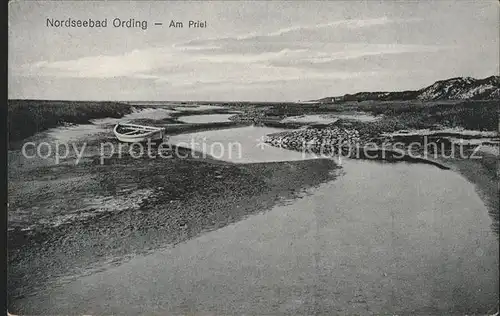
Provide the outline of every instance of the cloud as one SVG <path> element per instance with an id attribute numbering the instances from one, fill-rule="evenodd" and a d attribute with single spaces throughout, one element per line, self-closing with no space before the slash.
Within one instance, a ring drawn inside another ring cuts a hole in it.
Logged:
<path id="1" fill-rule="evenodd" d="M 70 60 L 49 62 L 45 61 L 22 65 L 19 69 L 13 69 L 13 72 L 19 75 L 30 76 L 47 76 L 64 77 L 87 78 L 107 78 L 127 76 L 132 76 L 137 74 L 146 73 L 155 69 L 160 65 L 168 65 L 173 58 L 173 52 L 168 49 L 149 49 L 145 50 L 136 50 L 120 55 L 103 55 L 91 56 Z"/>
<path id="2" fill-rule="evenodd" d="M 225 54 L 203 55 L 199 56 L 194 60 L 199 62 L 218 63 L 227 63 L 231 64 L 235 63 L 239 64 L 240 63 L 248 64 L 249 63 L 265 63 L 273 60 L 282 59 L 289 59 L 302 58 L 310 52 L 306 49 L 291 49 L 285 48 L 280 51 L 276 52 L 268 52 L 256 54 Z"/>
<path id="3" fill-rule="evenodd" d="M 376 26 L 384 26 L 395 23 L 402 25 L 406 23 L 421 21 L 421 19 L 390 19 L 386 17 L 369 19 L 350 19 L 310 25 L 296 25 L 267 32 L 240 34 L 231 36 L 196 39 L 176 44 L 172 46 L 189 54 L 197 54 L 202 53 L 206 56 L 217 55 L 244 55 L 268 53 L 274 52 L 279 53 L 286 49 L 299 51 L 306 49 L 314 53 L 318 51 L 339 51 L 344 49 L 343 45 L 356 43 L 358 38 L 370 38 L 369 43 L 375 45 L 379 43 L 392 43 L 386 39 L 377 43 L 380 33 L 371 34 L 377 30 Z"/>
<path id="4" fill-rule="evenodd" d="M 225 43 L 233 41 L 255 40 L 256 39 L 280 37 L 286 34 L 304 31 L 311 31 L 327 28 L 335 28 L 356 29 L 401 22 L 409 23 L 410 22 L 421 21 L 421 19 L 405 19 L 407 20 L 389 19 L 386 17 L 379 17 L 381 18 L 363 19 L 349 19 L 309 25 L 299 25 L 283 28 L 275 31 L 258 33 L 254 32 L 245 34 L 226 37 L 216 37 L 205 39 L 199 39 L 188 41 L 178 45 L 180 47 L 187 47 L 191 46 L 201 48 L 205 45 L 209 45 L 220 42 Z M 217 44 L 212 46 L 220 48 Z"/>
<path id="5" fill-rule="evenodd" d="M 228 37 L 187 41 L 163 47 L 135 50 L 120 55 L 100 55 L 60 61 L 41 61 L 25 65 L 12 70 L 15 75 L 24 76 L 46 76 L 58 78 L 93 78 L 98 79 L 121 78 L 131 78 L 137 80 L 147 80 L 159 85 L 168 85 L 183 87 L 220 84 L 237 85 L 285 81 L 347 79 L 362 76 L 380 75 L 383 69 L 335 69 L 332 61 L 351 60 L 372 56 L 393 55 L 409 53 L 433 52 L 442 49 L 435 46 L 392 44 L 366 44 L 325 42 L 317 41 L 312 37 L 302 42 L 300 36 L 295 40 L 277 40 L 283 36 L 306 31 L 323 31 L 328 28 L 357 29 L 398 22 L 382 16 L 376 19 L 344 20 L 312 25 L 298 25 L 259 34 L 252 33 Z"/>
<path id="6" fill-rule="evenodd" d="M 271 84 L 283 82 L 311 82 L 317 80 L 343 80 L 364 77 L 371 77 L 385 74 L 384 70 L 370 71 L 331 71 L 323 69 L 317 69 L 313 70 L 297 67 L 278 67 L 270 65 L 256 63 L 254 64 L 221 64 L 214 68 L 214 65 L 206 64 L 198 64 L 190 71 L 159 75 L 156 83 L 168 82 L 171 86 L 183 88 L 194 87 L 198 88 L 203 86 L 210 87 L 218 85 L 228 88 L 239 86 L 262 84 L 266 83 Z"/>
<path id="7" fill-rule="evenodd" d="M 419 45 L 385 44 L 333 44 L 331 45 L 312 45 L 308 48 L 296 49 L 285 48 L 276 52 L 251 53 L 241 54 L 215 52 L 209 55 L 205 52 L 191 51 L 187 54 L 183 49 L 169 48 L 163 48 L 136 50 L 125 54 L 110 56 L 92 56 L 71 60 L 50 62 L 42 61 L 22 66 L 18 71 L 19 75 L 91 78 L 134 77 L 140 79 L 152 79 L 159 78 L 158 74 L 169 74 L 173 76 L 187 72 L 194 73 L 203 72 L 217 77 L 222 65 L 244 65 L 243 69 L 248 68 L 258 70 L 263 70 L 254 66 L 277 67 L 298 67 L 302 65 L 326 63 L 337 60 L 355 59 L 364 57 L 391 54 L 400 54 L 412 52 L 435 52 L 443 49 L 442 47 Z"/>
<path id="8" fill-rule="evenodd" d="M 305 58 L 297 60 L 282 60 L 278 61 L 277 65 L 285 66 L 287 65 L 299 65 L 316 64 L 325 65 L 334 61 L 339 61 L 357 59 L 376 56 L 393 55 L 399 55 L 409 53 L 433 53 L 449 49 L 452 47 L 444 47 L 428 45 L 415 45 L 393 44 L 346 44 L 343 49 L 335 51 L 319 51 Z"/>
<path id="9" fill-rule="evenodd" d="M 236 37 L 238 40 L 255 38 L 258 37 L 275 37 L 283 35 L 292 32 L 306 30 L 312 30 L 330 27 L 360 28 L 370 26 L 387 24 L 393 22 L 386 17 L 371 19 L 361 19 L 355 20 L 355 19 L 335 21 L 327 23 L 318 24 L 302 26 L 294 26 L 283 28 L 273 32 L 260 34 L 252 33 L 245 35 Z"/>
<path id="10" fill-rule="evenodd" d="M 184 70 L 193 71 L 198 66 L 211 66 L 215 70 L 219 67 L 215 64 L 244 64 L 265 63 L 273 60 L 301 58 L 307 55 L 307 49 L 296 50 L 284 49 L 278 52 L 267 52 L 259 54 L 187 54 L 182 51 L 177 51 L 167 48 L 155 49 L 135 50 L 126 54 L 110 56 L 92 56 L 71 60 L 50 62 L 44 61 L 24 65 L 14 71 L 17 75 L 32 76 L 52 76 L 59 77 L 94 78 L 133 77 L 147 79 L 155 78 L 154 73 L 158 71 L 169 72 L 180 72 Z"/>

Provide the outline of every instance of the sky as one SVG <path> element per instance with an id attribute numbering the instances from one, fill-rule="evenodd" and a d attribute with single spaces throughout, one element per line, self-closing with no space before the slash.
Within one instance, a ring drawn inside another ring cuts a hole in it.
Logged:
<path id="1" fill-rule="evenodd" d="M 499 16 L 500 2 L 496 0 L 376 1 L 297 1 L 91 1 L 87 2 L 65 1 L 15 1 L 9 4 L 9 77 L 8 88 L 9 98 L 76 100 L 130 100 L 155 101 L 178 100 L 235 101 L 299 101 L 366 91 L 395 91 L 420 89 L 438 80 L 461 76 L 484 78 L 499 73 Z M 109 20 L 106 28 L 57 28 L 47 26 L 47 19 L 69 19 Z M 148 21 L 147 29 L 112 27 L 114 18 L 122 20 Z M 207 28 L 187 28 L 188 20 L 206 21 Z M 168 28 L 171 20 L 184 23 L 184 28 Z M 154 22 L 164 23 L 155 27 Z"/>

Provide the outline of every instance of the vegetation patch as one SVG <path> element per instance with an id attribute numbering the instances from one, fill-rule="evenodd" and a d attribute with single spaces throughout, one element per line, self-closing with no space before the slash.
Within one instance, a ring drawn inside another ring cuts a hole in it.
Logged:
<path id="1" fill-rule="evenodd" d="M 9 142 L 19 141 L 36 133 L 47 129 L 63 125 L 68 123 L 77 124 L 88 124 L 93 119 L 110 117 L 115 118 L 119 118 L 125 115 L 133 112 L 133 106 L 127 104 L 115 102 L 98 102 L 76 101 L 57 101 L 35 100 L 9 100 L 8 105 L 8 126 Z"/>

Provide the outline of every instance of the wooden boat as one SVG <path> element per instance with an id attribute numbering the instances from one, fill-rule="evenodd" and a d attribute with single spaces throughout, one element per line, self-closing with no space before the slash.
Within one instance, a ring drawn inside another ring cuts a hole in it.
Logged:
<path id="1" fill-rule="evenodd" d="M 114 133 L 118 140 L 124 142 L 131 142 L 129 143 L 138 142 L 147 142 L 148 140 L 155 141 L 160 141 L 164 139 L 165 135 L 165 128 L 147 126 L 131 124 L 119 123 L 114 127 Z"/>

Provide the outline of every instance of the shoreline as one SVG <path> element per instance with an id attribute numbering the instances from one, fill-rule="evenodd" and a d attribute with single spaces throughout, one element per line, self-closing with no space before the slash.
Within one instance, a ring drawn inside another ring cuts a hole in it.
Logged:
<path id="1" fill-rule="evenodd" d="M 205 232 L 217 229 L 238 221 L 247 216 L 265 211 L 288 200 L 300 198 L 311 188 L 336 178 L 332 171 L 339 167 L 332 161 L 324 159 L 269 163 L 235 164 L 208 159 L 171 159 L 167 160 L 127 159 L 114 158 L 105 165 L 88 163 L 81 165 L 49 168 L 54 179 L 44 182 L 55 190 L 52 204 L 57 205 L 61 203 L 56 197 L 72 191 L 70 200 L 63 203 L 72 205 L 73 211 L 63 207 L 62 211 L 74 215 L 74 220 L 55 226 L 48 225 L 36 227 L 30 231 L 22 231 L 20 227 L 8 233 L 9 253 L 9 296 L 11 301 L 37 291 L 64 277 L 81 275 L 96 268 L 110 260 L 116 264 L 121 263 L 132 255 L 151 251 L 188 240 Z M 21 192 L 12 198 L 10 209 L 29 207 L 49 202 L 43 193 L 20 187 Z M 101 188 L 101 195 L 108 196 L 118 210 L 87 209 L 79 200 L 93 196 L 93 187 Z M 61 186 L 67 177 L 80 174 L 84 171 L 91 175 L 91 179 Z M 8 182 L 15 185 L 25 178 L 21 169 L 18 174 L 13 174 Z M 14 312 L 23 313 L 22 309 Z"/>
<path id="2" fill-rule="evenodd" d="M 100 265 L 96 267 L 92 270 L 86 270 L 77 275 L 72 275 L 74 276 L 68 278 L 64 278 L 61 282 L 58 282 L 58 288 L 52 287 L 50 283 L 45 288 L 43 292 L 34 293 L 34 297 L 20 298 L 15 300 L 11 307 L 12 311 L 18 314 L 27 314 L 32 313 L 35 309 L 42 312 L 49 313 L 47 312 L 65 313 L 68 308 L 81 307 L 83 303 L 89 300 L 89 299 L 98 301 L 99 303 L 95 306 L 92 307 L 94 313 L 98 312 L 97 313 L 105 311 L 117 311 L 124 310 L 128 310 L 127 308 L 119 307 L 119 305 L 115 305 L 110 307 L 109 305 L 104 305 L 107 301 L 116 302 L 125 299 L 129 299 L 133 300 L 135 299 L 140 300 L 140 298 L 134 298 L 134 296 L 129 296 L 127 290 L 121 291 L 115 291 L 114 288 L 116 285 L 113 280 L 117 280 L 117 282 L 121 282 L 118 279 L 122 277 L 127 280 L 133 280 L 128 284 L 134 284 L 138 286 L 145 291 L 155 291 L 161 295 L 167 297 L 167 300 L 160 300 L 161 304 L 156 301 L 151 303 L 154 305 L 147 305 L 150 306 L 157 306 L 160 308 L 170 308 L 175 309 L 174 307 L 176 303 L 168 300 L 169 295 L 164 286 L 156 286 L 156 284 L 150 282 L 150 280 L 159 280 L 154 276 L 159 274 L 159 278 L 161 284 L 179 284 L 179 281 L 169 283 L 168 280 L 172 279 L 171 278 L 169 272 L 174 271 L 183 271 L 180 273 L 187 273 L 182 270 L 177 270 L 170 260 L 169 258 L 172 258 L 172 260 L 182 260 L 183 256 L 178 253 L 179 249 L 185 249 L 187 254 L 185 258 L 184 257 L 185 262 L 179 265 L 179 267 L 186 267 L 186 271 L 198 271 L 192 266 L 196 267 L 196 264 L 204 265 L 205 260 L 210 260 L 210 254 L 214 254 L 212 260 L 215 258 L 220 258 L 212 261 L 215 267 L 224 267 L 224 263 L 219 266 L 220 260 L 225 261 L 224 257 L 224 253 L 229 253 L 229 251 L 224 250 L 224 242 L 217 242 L 213 238 L 213 236 L 216 236 L 221 233 L 215 232 L 211 233 L 206 236 L 208 237 L 192 238 L 196 236 L 196 235 L 189 236 L 191 224 L 189 222 L 184 229 L 186 233 L 184 236 L 188 235 L 187 239 L 194 240 L 203 240 L 207 241 L 211 246 L 208 247 L 210 250 L 212 246 L 214 251 L 208 250 L 206 251 L 208 252 L 202 251 L 206 248 L 198 249 L 199 251 L 194 252 L 195 248 L 188 245 L 192 245 L 191 241 L 187 241 L 187 243 L 181 243 L 183 244 L 176 247 L 166 247 L 169 249 L 165 249 L 162 247 L 154 249 L 151 249 L 151 252 L 141 253 L 135 256 L 137 253 L 131 255 L 136 257 L 128 257 L 123 260 L 112 262 L 105 262 L 104 265 Z M 352 215 L 350 211 L 352 209 L 346 206 L 352 205 L 357 202 L 352 202 L 350 201 L 355 200 L 356 192 L 355 195 L 348 199 L 341 199 L 339 200 L 336 198 L 337 194 L 333 194 L 328 197 L 329 204 L 324 204 L 328 210 L 329 209 L 328 205 L 332 205 L 330 204 L 334 201 L 338 201 L 340 203 L 336 210 L 334 205 L 334 210 L 330 213 L 327 212 L 322 214 L 317 212 L 310 213 L 307 205 L 312 201 L 308 196 L 304 196 L 301 200 L 303 201 L 298 201 L 300 207 L 295 207 L 296 201 L 292 202 L 291 210 L 299 217 L 291 216 L 289 217 L 286 212 L 282 214 L 282 210 L 276 213 L 276 218 L 280 218 L 283 216 L 282 220 L 287 220 L 292 219 L 291 221 L 295 223 L 300 226 L 304 225 L 305 230 L 301 230 L 297 237 L 299 237 L 296 241 L 295 239 L 294 230 L 283 230 L 287 227 L 277 227 L 278 231 L 288 232 L 287 235 L 289 235 L 293 238 L 289 239 L 285 238 L 284 241 L 285 249 L 291 250 L 296 249 L 297 246 L 308 240 L 313 245 L 317 245 L 318 241 L 315 243 L 314 239 L 310 233 L 308 238 L 302 233 L 306 232 L 313 233 L 318 229 L 316 225 L 319 225 L 324 228 L 322 229 L 323 234 L 319 235 L 324 237 L 323 242 L 329 240 L 335 243 L 336 237 L 340 237 L 336 234 L 348 235 L 351 233 L 348 231 L 343 231 L 342 226 L 334 230 L 330 229 L 326 229 L 327 226 L 323 226 L 322 223 L 337 223 L 332 226 L 336 227 L 339 219 L 342 221 Z M 284 176 L 296 175 L 301 182 L 307 174 L 311 171 L 309 170 L 294 170 L 278 164 L 271 166 L 266 166 L 267 164 L 258 164 L 250 164 L 245 166 L 245 170 L 249 167 L 250 172 L 255 173 L 261 175 L 266 175 L 267 182 L 268 181 L 277 183 L 275 185 L 281 187 Z M 162 227 L 162 223 L 158 221 L 159 217 L 156 216 L 162 216 L 159 210 L 152 209 L 154 210 L 143 211 L 145 212 L 144 216 L 155 216 L 151 221 L 153 223 L 158 226 L 158 232 L 155 234 L 151 233 L 145 241 L 142 234 L 131 234 L 133 238 L 129 242 L 129 235 L 121 236 L 120 237 L 124 243 L 134 242 L 140 245 L 142 241 L 142 244 L 149 244 L 159 238 L 167 232 L 171 232 L 172 226 Z M 413 223 L 414 226 L 407 226 L 406 221 L 402 221 L 396 225 L 399 227 L 399 232 L 396 236 L 400 237 L 396 240 L 391 241 L 396 244 L 401 246 L 405 239 L 409 242 L 410 247 L 406 247 L 403 249 L 395 250 L 399 248 L 387 251 L 386 255 L 387 257 L 396 256 L 396 258 L 399 251 L 405 252 L 406 251 L 412 251 L 412 244 L 416 247 L 415 250 L 420 249 L 420 244 L 418 243 L 418 239 L 412 238 L 416 236 L 411 234 L 407 235 L 407 228 L 412 227 L 416 227 L 417 223 Z M 387 219 L 391 217 L 382 216 L 381 218 L 376 216 L 381 213 L 376 212 L 370 215 L 374 217 L 370 220 L 364 220 L 365 224 L 372 227 L 372 234 L 367 234 L 370 236 L 379 236 L 378 226 L 385 222 L 387 223 Z M 454 275 L 455 271 L 453 270 L 454 264 L 461 262 L 460 257 L 459 257 L 451 261 L 452 268 L 440 267 L 439 262 L 436 267 L 438 271 L 432 269 L 434 268 L 425 268 L 420 265 L 420 268 L 431 273 L 431 270 L 435 271 L 436 275 L 442 276 L 439 274 L 440 269 L 444 269 L 441 271 L 446 275 L 444 279 L 445 281 L 449 281 L 448 277 L 454 280 Z M 461 296 L 465 299 L 460 303 L 456 302 L 453 294 L 443 294 L 445 299 L 447 296 L 450 301 L 446 300 L 446 303 L 456 307 L 458 309 L 453 309 L 453 311 L 465 311 L 469 312 L 469 309 L 459 309 L 466 305 L 470 302 L 474 302 L 472 298 L 468 298 L 466 293 Z M 320 188 L 323 187 L 322 193 L 318 196 L 320 200 L 322 195 L 326 197 L 331 191 L 332 187 L 329 186 L 337 187 L 337 190 L 344 190 L 343 180 L 346 178 L 340 178 L 336 181 L 332 181 L 325 186 L 321 185 Z M 380 279 L 376 279 L 386 283 L 387 281 L 397 277 L 397 272 L 391 271 L 392 266 L 390 264 L 386 265 L 375 265 L 383 270 L 385 266 L 387 270 L 387 274 L 375 273 L 375 275 L 380 275 Z M 453 253 L 454 250 L 453 245 L 448 244 L 442 248 L 444 248 L 443 253 L 439 254 L 440 247 L 438 242 L 434 251 L 438 250 L 437 258 L 440 258 L 444 260 L 443 262 L 447 262 L 449 258 L 450 253 Z M 118 220 L 117 226 L 128 223 L 134 223 L 142 215 L 137 215 L 129 216 L 125 213 L 121 213 L 126 217 L 121 220 L 114 218 L 109 219 L 110 222 L 114 222 Z M 196 194 L 195 196 L 189 197 L 189 201 L 196 201 L 199 205 L 203 204 L 207 204 L 205 192 L 198 192 L 202 194 Z M 54 297 L 59 297 L 62 299 L 68 298 L 67 305 L 63 306 L 57 306 L 52 303 L 51 300 L 47 299 L 51 294 Z M 367 170 L 365 170 L 362 168 L 351 168 L 347 173 L 357 173 L 357 176 L 353 177 L 358 179 L 358 181 L 363 181 L 363 176 Z M 423 240 L 432 244 L 433 240 L 436 236 L 434 234 L 439 232 L 439 224 L 434 229 L 434 231 L 430 232 L 429 237 L 424 237 Z M 423 307 L 417 310 L 419 311 L 428 313 L 433 311 L 436 306 L 432 305 L 433 304 L 429 302 Z M 242 204 L 236 204 L 240 206 L 240 207 L 233 210 L 238 212 L 242 210 L 245 206 L 249 206 L 253 205 L 253 201 L 244 199 Z M 234 239 L 230 238 L 226 238 L 227 244 L 233 243 L 235 245 L 232 247 L 243 247 L 244 243 L 242 244 L 239 243 L 237 238 Z M 275 248 L 271 246 L 270 252 L 268 252 L 266 257 L 273 253 L 278 249 L 278 253 L 275 253 L 276 257 L 280 257 L 283 255 L 287 255 L 281 253 L 280 248 Z M 347 249 L 355 248 L 357 247 L 357 243 L 352 244 L 345 241 L 351 240 L 347 237 L 340 245 L 346 245 Z M 225 201 L 228 200 L 228 195 L 221 194 L 220 199 L 214 199 L 219 201 L 213 203 L 212 205 L 220 205 L 217 203 L 226 203 Z M 483 305 L 479 303 L 475 303 L 478 305 L 473 305 L 474 310 L 488 310 L 490 305 Z M 220 227 L 215 228 L 222 228 L 221 231 L 238 233 L 238 229 L 234 229 L 232 225 L 226 228 Z M 374 245 L 369 241 L 366 246 L 366 251 L 363 251 L 364 254 L 367 254 L 365 259 L 369 259 L 370 248 Z M 187 205 L 189 212 L 202 213 L 199 208 L 192 208 L 192 203 Z M 355 229 L 351 229 L 353 234 L 359 236 L 360 240 L 363 241 L 362 235 L 364 231 L 357 230 Z M 198 285 L 198 281 L 202 282 L 198 277 L 200 276 L 195 272 L 191 272 L 190 275 L 193 275 L 194 284 Z M 353 260 L 349 258 L 350 252 L 342 251 L 344 258 L 348 261 L 343 263 L 348 264 Z M 403 182 L 399 182 L 401 177 L 397 172 L 393 176 L 393 180 L 400 184 L 405 183 L 404 180 L 400 180 Z M 466 216 L 471 216 L 471 218 L 475 218 L 475 215 L 470 215 L 471 213 L 467 211 L 467 207 L 463 207 L 465 209 L 457 210 L 462 212 Z M 246 224 L 244 223 L 252 222 L 252 218 L 243 221 L 239 221 L 234 225 L 237 227 Z M 433 209 L 434 209 L 432 205 L 428 205 L 422 209 L 427 210 L 428 215 L 433 214 Z M 260 289 L 266 289 L 265 285 L 262 284 L 266 282 L 264 278 L 260 278 L 256 275 L 255 279 L 259 280 L 259 279 L 263 280 L 260 286 Z M 326 268 L 325 272 L 329 271 L 334 268 L 330 266 L 325 260 L 323 268 Z M 352 222 L 350 227 L 353 228 L 359 227 L 358 218 Z M 309 161 L 313 164 L 322 163 L 328 164 L 326 160 L 316 160 Z M 400 192 L 397 184 L 394 188 L 388 190 L 394 194 Z M 92 290 L 91 286 L 95 284 L 99 284 L 96 290 L 98 294 L 92 294 Z M 384 236 L 390 240 L 391 238 L 390 227 L 388 232 L 386 229 Z M 466 229 L 460 229 L 462 238 L 467 238 Z M 345 271 L 346 267 L 345 265 L 338 265 L 338 272 Z M 418 213 L 419 207 L 417 203 L 411 212 L 410 210 L 410 214 L 415 214 L 416 209 Z M 370 213 L 370 207 L 368 203 L 363 203 L 364 209 Z M 460 253 L 465 254 L 472 254 L 475 259 L 474 250 L 470 251 L 468 250 Z M 212 282 L 218 278 L 211 279 L 208 277 L 207 278 L 202 278 L 204 282 Z M 214 293 L 224 293 L 224 288 L 216 288 Z M 269 174 L 269 172 L 273 172 L 277 168 L 282 169 L 280 173 L 276 174 Z M 479 269 L 478 272 L 472 272 L 472 275 L 476 275 L 481 278 L 482 273 Z M 454 209 L 450 208 L 451 211 L 449 215 L 449 219 L 453 221 L 454 215 L 452 215 Z M 145 262 L 151 262 L 151 261 L 155 262 L 150 265 L 146 265 L 147 269 L 142 269 Z M 243 270 L 250 266 L 245 265 L 243 268 L 239 265 L 233 265 L 230 267 L 238 267 Z M 216 181 L 218 175 L 224 175 L 219 173 L 215 172 L 211 174 L 215 177 L 214 181 Z M 293 189 L 296 187 L 297 183 L 289 183 L 289 188 Z M 400 208 L 396 203 L 395 209 L 392 211 L 399 209 L 404 212 L 404 207 Z M 114 233 L 108 234 L 102 237 L 110 238 L 114 236 Z M 259 261 L 257 261 L 257 264 L 253 266 L 259 271 L 260 271 Z M 236 264 L 240 262 L 244 264 L 247 262 L 239 260 L 232 260 Z M 399 165 L 398 170 L 401 166 L 403 170 L 408 168 L 412 169 L 415 167 L 408 167 Z M 302 271 L 305 268 L 307 272 L 307 266 L 311 267 L 311 265 L 300 266 Z M 485 291 L 483 294 L 489 297 L 491 293 L 490 291 Z M 484 280 L 489 284 L 487 288 L 493 288 L 489 280 Z M 411 186 L 405 186 L 407 192 L 412 190 Z M 317 171 L 324 175 L 326 170 L 321 169 Z M 229 203 L 234 207 L 233 201 L 235 197 L 230 199 Z M 307 255 L 303 258 L 310 258 L 310 260 L 314 260 L 314 256 L 307 256 Z M 443 174 L 444 177 L 451 176 L 450 172 Z M 449 291 L 443 288 L 439 288 L 445 293 L 449 293 Z M 97 299 L 99 295 L 103 295 L 106 297 L 103 299 Z M 358 195 L 365 191 L 362 189 L 358 189 Z M 321 274 L 322 277 L 327 278 L 330 274 Z M 281 288 L 286 290 L 291 287 L 286 285 Z M 262 244 L 266 244 L 267 240 L 265 239 L 261 239 Z M 167 257 L 163 254 L 169 254 L 172 251 L 174 254 Z M 134 300 L 131 304 L 131 307 L 137 306 Z M 420 166 L 421 170 L 426 170 L 433 172 L 427 168 L 421 167 Z M 461 227 L 467 228 L 467 222 L 465 222 Z M 368 166 L 370 170 L 375 169 L 382 169 L 377 167 L 375 168 Z M 449 226 L 444 225 L 453 231 L 453 225 Z M 250 246 L 249 249 L 252 249 L 254 243 L 249 243 Z M 226 214 L 222 214 L 223 219 L 226 220 Z M 433 222 L 432 218 L 428 219 L 430 224 Z M 109 286 L 109 290 L 102 290 L 101 286 L 106 289 Z M 226 310 L 220 311 L 219 309 L 219 313 L 227 312 L 227 308 Z M 258 218 L 266 217 L 266 215 L 262 216 L 255 216 Z M 315 175 L 310 178 L 315 179 L 318 177 Z M 105 243 L 100 247 L 105 247 L 108 245 Z M 461 193 L 455 192 L 454 197 Z M 262 200 L 264 195 L 263 196 L 259 196 L 259 200 Z M 297 167 L 297 164 L 291 164 L 291 166 Z M 417 261 L 419 262 L 420 258 L 421 257 L 417 256 Z M 213 201 L 211 194 L 209 201 Z M 317 223 L 311 227 L 310 223 Z M 157 262 L 156 260 L 150 260 L 153 258 L 158 258 Z M 312 273 L 314 274 L 314 268 L 311 268 Z M 322 290 L 321 286 L 326 283 L 320 283 L 320 287 Z M 310 249 L 314 249 L 315 246 L 307 248 Z M 94 229 L 94 227 L 87 228 L 90 230 Z M 373 180 L 379 177 L 371 177 Z M 288 204 L 286 200 L 281 202 Z M 388 212 L 383 208 L 382 208 L 383 212 Z M 137 238 L 142 239 L 138 243 Z M 258 248 L 259 254 L 262 248 Z M 466 182 L 465 181 L 458 180 L 462 183 Z M 258 166 L 258 169 L 254 169 L 255 166 Z M 377 188 L 373 191 L 380 191 Z M 454 206 L 461 206 L 455 203 Z M 412 218 L 417 215 L 410 215 Z M 249 231 L 245 229 L 242 231 L 246 232 Z M 443 299 L 443 296 L 437 296 L 442 299 Z M 365 212 L 361 214 L 369 215 Z M 294 258 L 293 251 L 291 257 Z M 387 259 L 387 261 L 391 262 L 391 259 Z M 350 269 L 348 270 L 354 273 L 356 273 Z M 143 270 L 148 271 L 143 274 Z M 251 237 L 255 234 L 250 233 Z M 227 163 L 223 165 L 232 165 Z M 486 215 L 479 217 L 488 217 Z M 210 216 L 208 222 L 210 225 Z M 184 226 L 184 223 L 178 223 L 180 224 Z M 253 224 L 250 226 L 259 226 Z M 239 234 L 245 234 L 240 231 Z M 110 249 L 104 249 L 105 252 Z M 335 252 L 329 254 L 335 255 Z M 477 298 L 477 296 L 482 294 L 475 294 Z M 443 182 L 442 184 L 449 183 L 447 182 Z M 288 162 L 284 164 L 290 165 Z M 387 166 L 383 168 L 387 170 Z M 450 177 L 455 179 L 458 177 Z M 277 297 L 281 297 L 278 293 Z M 320 248 L 315 251 L 320 251 Z M 379 256 L 375 256 L 374 259 L 375 259 Z M 68 264 L 66 259 L 65 264 Z M 208 273 L 208 276 L 213 274 Z M 115 297 L 118 300 L 114 301 Z M 227 214 L 234 214 L 231 212 Z M 106 221 L 108 219 L 101 219 Z M 468 186 L 470 191 L 471 187 Z M 401 261 L 398 263 L 403 264 Z M 287 298 L 286 294 L 283 295 Z M 419 170 L 419 167 L 415 168 Z M 142 169 L 140 173 L 143 173 Z M 224 202 L 220 200 L 224 199 Z M 245 220 L 245 217 L 241 218 Z M 440 221 L 443 221 L 442 217 Z M 300 239 L 303 242 L 299 242 Z M 267 268 L 263 268 L 267 271 Z M 332 275 L 338 275 L 337 273 Z M 419 274 L 415 274 L 416 277 Z M 179 276 L 179 280 L 182 278 Z M 482 284 L 479 281 L 478 284 Z M 175 293 L 175 290 L 171 291 Z M 83 293 L 81 294 L 75 294 L 77 293 Z M 461 301 L 458 298 L 457 301 Z M 172 306 L 168 305 L 172 303 Z M 320 304 L 319 306 L 325 306 Z M 437 312 L 440 309 L 436 309 Z M 273 195 L 271 193 L 271 198 Z M 476 196 L 476 201 L 478 201 Z M 368 199 L 369 201 L 373 199 Z M 383 243 L 381 245 L 383 248 Z M 199 255 L 197 258 L 197 253 Z M 443 283 L 439 281 L 436 282 Z M 74 299 L 71 298 L 72 295 Z M 456 306 L 452 304 L 457 304 Z M 199 198 L 194 197 L 198 196 Z M 85 266 L 85 263 L 82 264 Z M 304 218 L 306 221 L 304 222 Z M 217 253 L 217 249 L 219 250 Z M 272 295 L 273 293 L 269 293 Z M 202 308 L 200 311 L 204 309 Z M 162 294 L 167 293 L 164 295 Z M 231 270 L 233 272 L 235 271 Z"/>
<path id="3" fill-rule="evenodd" d="M 488 210 L 492 221 L 492 228 L 498 238 L 499 238 L 500 228 L 499 219 L 500 221 L 499 210 L 500 187 L 498 186 L 499 176 L 498 155 L 494 155 L 486 152 L 480 152 L 484 155 L 482 159 L 440 159 L 441 162 L 449 166 L 451 171 L 458 173 L 468 181 L 474 185 L 478 194 Z M 492 166 L 496 164 L 496 169 Z"/>
<path id="4" fill-rule="evenodd" d="M 22 183 L 28 173 L 32 179 L 43 181 L 54 190 L 47 196 L 33 188 L 24 195 L 22 191 L 27 188 L 20 185 L 17 200 L 10 207 L 30 207 L 48 200 L 56 205 L 62 201 L 49 199 L 59 196 L 70 196 L 66 206 L 73 208 L 81 197 L 93 196 L 98 192 L 115 204 L 122 205 L 124 198 L 127 206 L 117 211 L 102 211 L 81 206 L 84 212 L 69 210 L 70 215 L 75 215 L 76 220 L 54 227 L 28 232 L 18 229 L 9 232 L 9 273 L 10 277 L 9 292 L 11 301 L 42 289 L 68 276 L 76 277 L 89 273 L 107 263 L 121 264 L 131 256 L 183 242 L 205 232 L 218 229 L 292 199 L 300 198 L 310 188 L 336 178 L 331 172 L 338 167 L 332 160 L 322 159 L 264 163 L 237 164 L 211 159 L 174 159 L 151 161 L 140 159 L 111 159 L 101 167 L 92 160 L 78 166 L 47 167 L 42 171 L 50 173 L 52 180 L 38 177 L 28 170 L 13 170 L 9 174 L 9 186 Z M 490 168 L 484 162 L 439 160 L 421 161 L 459 173 L 474 185 L 496 223 L 493 228 L 498 238 L 498 188 Z M 217 123 L 185 124 L 173 127 L 170 132 L 180 134 L 215 129 L 223 129 L 249 125 L 248 121 Z M 65 179 L 87 173 L 91 175 L 90 180 L 67 184 Z M 133 202 L 126 199 L 131 195 L 139 201 Z"/>
<path id="5" fill-rule="evenodd" d="M 365 145 L 355 145 L 363 142 L 362 140 L 365 135 L 361 134 L 355 129 L 341 129 L 334 126 L 320 129 L 309 129 L 295 130 L 269 135 L 266 142 L 273 146 L 289 150 L 307 152 L 333 157 L 337 154 L 354 159 L 362 159 L 394 162 L 403 161 L 414 163 L 423 163 L 432 165 L 443 170 L 449 170 L 457 173 L 475 186 L 476 191 L 487 208 L 492 221 L 492 229 L 498 239 L 499 233 L 499 190 L 498 183 L 499 175 L 498 154 L 481 151 L 481 158 L 474 158 L 473 154 L 477 154 L 473 146 L 465 147 L 464 158 L 451 156 L 449 151 L 454 152 L 453 144 L 449 143 L 448 148 L 443 147 L 441 151 L 431 154 L 432 158 L 429 158 L 428 153 L 419 149 L 415 151 L 409 151 L 410 147 L 399 148 L 395 147 L 370 148 Z M 423 141 L 410 134 L 407 139 L 401 134 L 400 139 L 404 144 L 412 142 Z M 335 143 L 336 138 L 347 142 L 348 147 Z M 357 150 L 352 153 L 350 146 L 354 146 Z M 383 139 L 379 137 L 379 141 L 383 143 Z M 345 150 L 349 150 L 346 155 Z"/>

